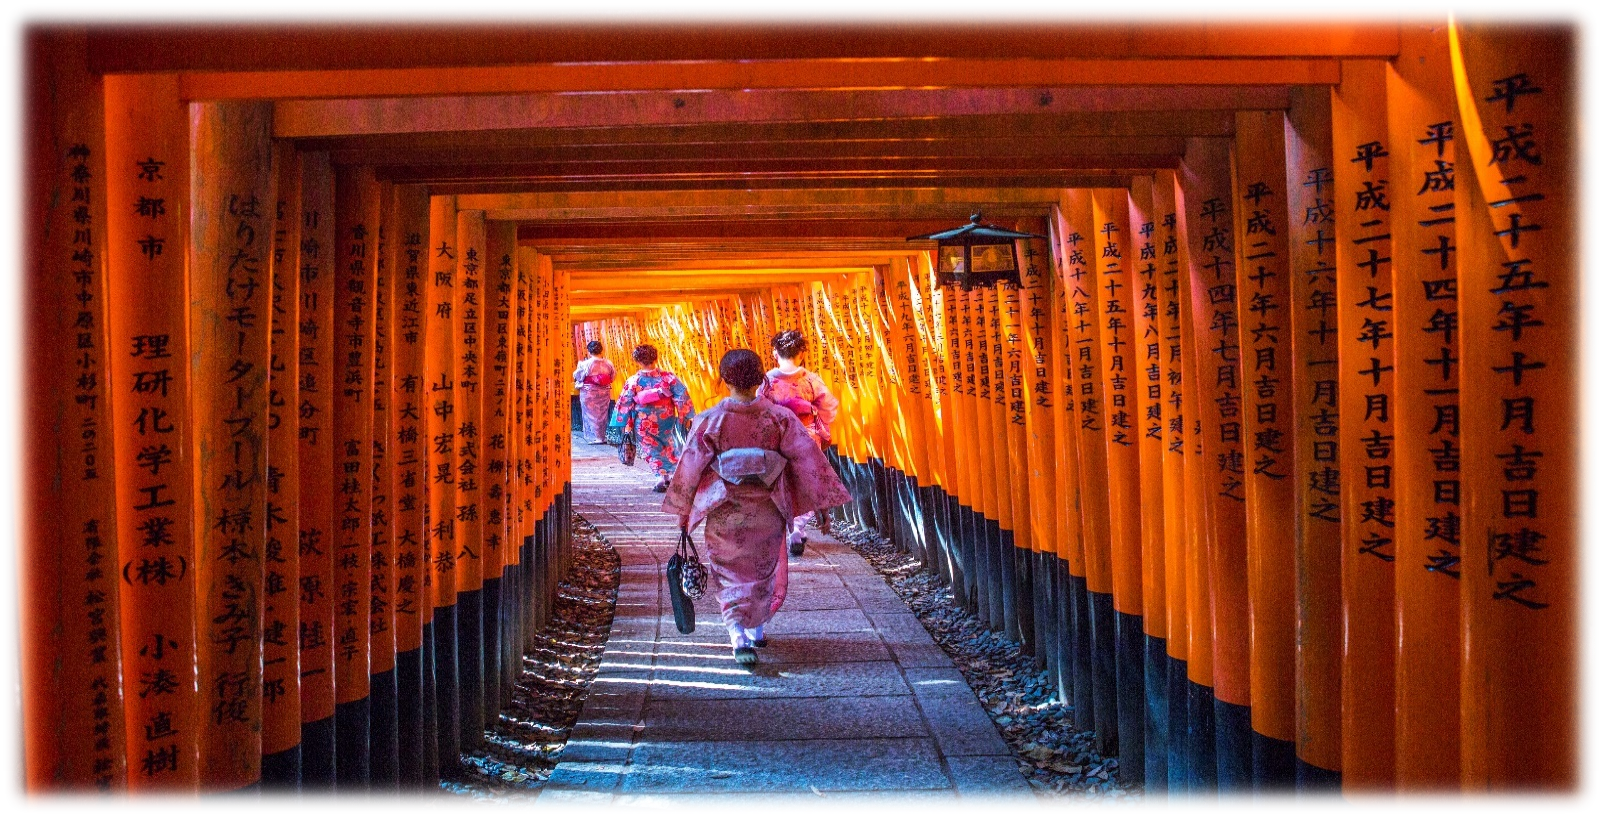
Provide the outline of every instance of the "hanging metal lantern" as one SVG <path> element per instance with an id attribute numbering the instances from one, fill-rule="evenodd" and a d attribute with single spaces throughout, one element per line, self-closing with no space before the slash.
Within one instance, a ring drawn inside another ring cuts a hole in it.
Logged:
<path id="1" fill-rule="evenodd" d="M 970 223 L 957 228 L 928 235 L 909 237 L 909 241 L 932 240 L 938 243 L 936 271 L 938 286 L 957 284 L 967 290 L 976 285 L 989 286 L 1003 280 L 1020 285 L 1015 246 L 1016 240 L 1045 237 L 1029 233 L 1018 232 L 983 223 L 979 212 L 970 216 Z"/>

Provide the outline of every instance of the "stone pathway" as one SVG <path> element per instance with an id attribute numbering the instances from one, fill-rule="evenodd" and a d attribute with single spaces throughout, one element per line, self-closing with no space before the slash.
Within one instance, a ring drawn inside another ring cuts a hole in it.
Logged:
<path id="1" fill-rule="evenodd" d="M 575 510 L 598 528 L 618 551 L 622 565 L 616 614 L 597 678 L 541 799 L 569 803 L 650 804 L 711 797 L 771 796 L 913 798 L 1032 796 L 1009 751 L 956 668 L 878 573 L 852 549 L 829 538 L 813 538 L 804 556 L 792 560 L 787 604 L 765 630 L 771 641 L 754 672 L 736 666 L 711 593 L 697 603 L 697 631 L 687 636 L 676 631 L 663 579 L 663 566 L 677 543 L 676 521 L 658 510 L 662 496 L 648 490 L 653 481 L 642 461 L 632 470 L 619 465 L 610 447 L 579 444 L 574 448 L 573 493 Z"/>

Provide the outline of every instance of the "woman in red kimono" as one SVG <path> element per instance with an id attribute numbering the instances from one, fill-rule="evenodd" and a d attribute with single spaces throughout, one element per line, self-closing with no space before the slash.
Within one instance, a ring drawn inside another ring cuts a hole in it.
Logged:
<path id="1" fill-rule="evenodd" d="M 584 438 L 591 444 L 605 444 L 604 434 L 611 402 L 611 388 L 615 375 L 615 367 L 602 356 L 604 349 L 602 342 L 591 340 L 586 346 L 589 357 L 579 363 L 572 374 L 575 385 L 579 391 Z"/>
<path id="2" fill-rule="evenodd" d="M 623 433 L 634 435 L 639 453 L 660 480 L 652 490 L 663 493 L 680 459 L 675 433 L 680 425 L 688 425 L 695 411 L 686 388 L 673 373 L 657 367 L 658 350 L 650 344 L 641 344 L 633 351 L 633 358 L 642 368 L 626 381 L 614 409 L 622 421 Z"/>
<path id="3" fill-rule="evenodd" d="M 849 493 L 795 414 L 756 394 L 765 377 L 759 357 L 749 349 L 734 349 L 723 356 L 718 373 L 732 395 L 697 418 L 678 468 L 670 482 L 662 510 L 677 515 L 682 529 L 689 530 L 705 521 L 705 550 L 709 558 L 709 583 L 717 595 L 736 661 L 748 667 L 757 663 L 755 647 L 767 644 L 762 627 L 777 611 L 787 582 L 786 531 L 796 515 L 849 502 Z"/>

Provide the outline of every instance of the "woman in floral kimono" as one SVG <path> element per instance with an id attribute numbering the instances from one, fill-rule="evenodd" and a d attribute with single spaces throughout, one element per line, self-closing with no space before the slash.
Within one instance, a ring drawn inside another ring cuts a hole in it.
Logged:
<path id="1" fill-rule="evenodd" d="M 664 492 L 679 460 L 678 444 L 674 434 L 681 423 L 687 425 L 695 414 L 687 389 L 671 372 L 657 368 L 658 352 L 651 344 L 641 344 L 634 349 L 633 358 L 642 368 L 625 382 L 615 409 L 622 422 L 624 434 L 634 434 L 637 450 L 659 479 L 653 490 L 659 493 Z"/>
<path id="2" fill-rule="evenodd" d="M 611 363 L 602 357 L 604 347 L 601 342 L 591 340 L 586 346 L 589 357 L 578 364 L 572 376 L 579 393 L 583 422 L 583 434 L 590 444 L 605 444 L 604 433 L 611 404 L 611 386 L 615 377 L 615 369 Z"/>
<path id="3" fill-rule="evenodd" d="M 801 421 L 809 437 L 823 450 L 832 444 L 830 428 L 840 405 L 819 376 L 801 367 L 799 362 L 807 347 L 807 341 L 800 331 L 788 330 L 772 337 L 772 349 L 779 366 L 768 371 L 758 394 L 794 412 Z M 789 552 L 793 556 L 802 556 L 807 540 L 804 530 L 814 515 L 809 511 L 797 516 L 788 527 Z M 819 518 L 822 531 L 828 533 L 828 519 L 826 515 Z"/>
<path id="4" fill-rule="evenodd" d="M 677 515 L 684 531 L 705 522 L 705 550 L 709 558 L 709 584 L 717 595 L 736 661 L 748 667 L 757 663 L 755 647 L 767 645 L 762 627 L 778 610 L 788 578 L 785 539 L 789 521 L 798 514 L 846 503 L 851 497 L 795 414 L 756 394 L 764 378 L 760 357 L 748 349 L 734 349 L 723 356 L 718 373 L 733 395 L 701 415 L 694 425 L 679 468 L 670 483 L 662 510 Z"/>

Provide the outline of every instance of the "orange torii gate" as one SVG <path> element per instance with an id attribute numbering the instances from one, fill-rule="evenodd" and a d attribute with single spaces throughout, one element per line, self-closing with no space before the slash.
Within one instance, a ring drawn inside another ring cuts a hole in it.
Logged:
<path id="1" fill-rule="evenodd" d="M 1128 783 L 1179 794 L 1288 789 L 1499 791 L 1576 785 L 1577 473 L 1573 40 L 1563 32 L 1451 23 L 1396 28 L 1391 52 L 1361 42 L 1335 57 L 1145 61 L 1122 80 L 1248 86 L 1281 69 L 1275 94 L 1233 90 L 1225 124 L 1175 138 L 1180 153 L 1005 201 L 1029 233 L 1020 283 L 969 289 L 937 285 L 926 244 L 884 249 L 896 221 L 877 213 L 859 265 L 763 277 L 751 266 L 678 289 L 646 275 L 602 284 L 555 240 L 518 237 L 529 202 L 401 176 L 392 166 L 308 140 L 316 123 L 386 128 L 365 94 L 564 90 L 695 77 L 727 92 L 743 78 L 772 91 L 797 63 L 732 73 L 721 63 L 652 75 L 627 66 L 387 73 L 156 70 L 92 51 L 83 33 L 44 32 L 30 38 L 22 690 L 28 791 L 94 789 L 173 793 L 270 788 L 397 791 L 437 786 L 508 700 L 525 643 L 545 624 L 569 561 L 569 378 L 579 339 L 602 338 L 616 354 L 650 341 L 704 406 L 722 395 L 713 370 L 724 350 L 799 328 L 843 408 L 830 454 L 856 496 L 841 517 L 882 532 L 951 584 L 957 603 L 1034 655 Z M 604 191 L 628 218 L 698 218 L 724 207 L 762 214 L 762 193 L 707 190 L 677 200 L 641 191 Z M 899 204 L 820 186 L 774 197 L 819 212 L 926 207 L 946 193 L 899 192 Z M 1034 66 L 1041 81 L 1107 80 L 1127 65 L 1099 58 Z M 917 79 L 916 65 L 874 67 L 882 82 Z M 975 65 L 961 61 L 928 69 L 948 79 Z"/>

